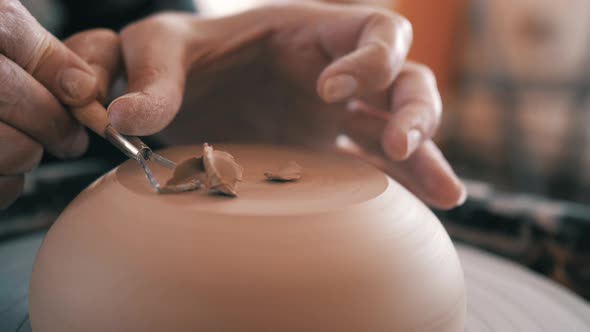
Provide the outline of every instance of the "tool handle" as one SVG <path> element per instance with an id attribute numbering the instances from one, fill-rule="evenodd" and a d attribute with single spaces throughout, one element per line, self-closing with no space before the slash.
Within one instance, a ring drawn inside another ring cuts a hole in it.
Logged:
<path id="1" fill-rule="evenodd" d="M 99 135 L 103 137 L 105 136 L 105 130 L 110 125 L 106 109 L 97 101 L 95 101 L 90 104 L 83 107 L 75 108 L 71 109 L 71 112 L 78 121 Z"/>

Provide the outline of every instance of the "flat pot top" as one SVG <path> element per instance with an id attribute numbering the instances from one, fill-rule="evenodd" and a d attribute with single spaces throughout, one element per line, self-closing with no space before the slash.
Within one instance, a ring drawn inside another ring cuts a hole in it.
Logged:
<path id="1" fill-rule="evenodd" d="M 377 197 L 387 189 L 389 180 L 386 175 L 364 162 L 340 155 L 289 147 L 254 145 L 213 145 L 214 149 L 228 151 L 244 169 L 244 177 L 238 188 L 238 197 L 234 198 L 208 194 L 204 189 L 180 194 L 166 194 L 156 195 L 151 188 L 137 163 L 133 161 L 126 162 L 116 170 L 116 179 L 125 188 L 158 204 L 171 204 L 212 213 L 248 215 L 286 215 L 298 213 L 314 213 L 333 210 L 365 202 Z M 275 170 L 293 160 L 302 166 L 302 176 L 300 180 L 292 182 L 274 182 L 266 180 L 264 172 Z M 196 145 L 171 148 L 161 151 L 162 155 L 178 163 L 188 158 L 201 155 L 202 147 Z M 159 181 L 163 183 L 172 175 L 170 170 L 155 165 L 151 167 Z"/>

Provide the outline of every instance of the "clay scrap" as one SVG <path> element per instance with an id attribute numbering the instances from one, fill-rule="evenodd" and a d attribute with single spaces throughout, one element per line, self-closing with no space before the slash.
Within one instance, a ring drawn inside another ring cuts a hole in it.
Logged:
<path id="1" fill-rule="evenodd" d="M 211 191 L 217 192 L 232 196 L 237 196 L 237 184 L 242 181 L 243 173 L 243 168 L 237 163 L 232 155 L 224 151 L 217 151 L 207 144 L 204 144 L 204 149 L 202 158 L 206 176 L 202 183 L 205 187 Z"/>
<path id="2" fill-rule="evenodd" d="M 209 145 L 206 142 L 203 147 L 203 153 L 201 157 L 193 157 L 183 161 L 177 165 L 172 176 L 162 189 L 162 193 L 174 193 L 183 192 L 189 190 L 196 190 L 202 187 L 213 193 L 219 193 L 230 196 L 237 196 L 237 191 L 238 183 L 242 181 L 243 173 L 243 168 L 237 163 L 232 155 L 224 151 L 215 150 Z"/>
<path id="3" fill-rule="evenodd" d="M 279 182 L 287 182 L 296 181 L 301 178 L 302 171 L 302 167 L 294 161 L 290 161 L 285 165 L 274 171 L 268 171 L 263 174 L 267 179 L 267 180 Z"/>

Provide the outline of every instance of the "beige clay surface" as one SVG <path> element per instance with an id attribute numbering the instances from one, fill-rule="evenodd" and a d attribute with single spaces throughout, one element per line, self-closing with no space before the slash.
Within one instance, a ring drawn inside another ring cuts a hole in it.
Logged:
<path id="1" fill-rule="evenodd" d="M 158 195 L 152 192 L 138 165 L 130 161 L 99 179 L 72 202 L 49 232 L 40 250 L 33 270 L 30 293 L 30 319 L 35 332 L 109 331 L 300 332 L 462 331 L 465 318 L 465 291 L 461 267 L 452 243 L 434 215 L 410 193 L 382 173 L 362 162 L 334 155 L 282 147 L 213 145 L 217 149 L 229 151 L 245 170 L 237 198 L 214 195 L 201 191 L 172 195 Z M 275 183 L 267 181 L 263 175 L 266 170 L 278 167 L 293 159 L 306 171 L 298 182 Z M 184 160 L 203 151 L 201 146 L 167 149 L 161 154 L 175 161 Z M 170 177 L 170 170 L 153 167 L 161 182 Z"/>

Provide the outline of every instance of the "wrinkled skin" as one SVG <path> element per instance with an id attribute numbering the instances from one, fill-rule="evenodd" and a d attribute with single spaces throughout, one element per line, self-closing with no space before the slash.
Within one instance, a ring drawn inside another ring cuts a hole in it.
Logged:
<path id="1" fill-rule="evenodd" d="M 65 107 L 81 107 L 96 99 L 98 91 L 97 79 L 93 68 L 43 28 L 17 0 L 0 0 L 0 209 L 8 206 L 18 197 L 24 186 L 24 174 L 37 166 L 45 150 L 54 155 L 63 158 L 80 156 L 86 149 L 88 139 L 85 131 L 81 125 L 70 116 Z M 111 33 L 107 32 L 112 40 L 117 38 Z M 98 31 L 98 35 L 104 36 L 104 32 Z"/>

